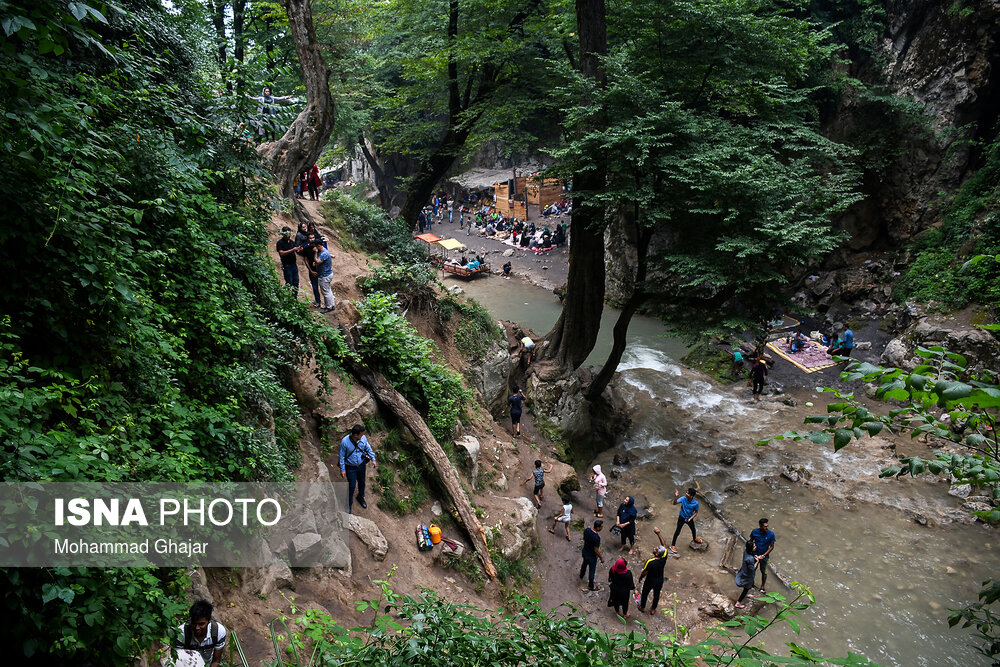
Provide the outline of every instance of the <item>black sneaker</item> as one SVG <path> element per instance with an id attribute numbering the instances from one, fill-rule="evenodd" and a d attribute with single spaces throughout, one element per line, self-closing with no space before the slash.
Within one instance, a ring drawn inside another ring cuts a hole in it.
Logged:
<path id="1" fill-rule="evenodd" d="M 357 501 L 363 509 L 367 509 L 367 505 L 366 501 L 362 498 L 358 497 L 360 498 L 357 498 Z"/>
<path id="2" fill-rule="evenodd" d="M 324 314 L 334 311 L 335 309 L 334 307 L 330 307 L 328 308 L 323 308 L 320 312 Z"/>

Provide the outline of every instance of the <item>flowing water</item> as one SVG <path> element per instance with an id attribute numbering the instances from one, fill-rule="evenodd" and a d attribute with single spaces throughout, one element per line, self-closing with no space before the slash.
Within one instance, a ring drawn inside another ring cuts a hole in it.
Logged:
<path id="1" fill-rule="evenodd" d="M 947 628 L 948 609 L 973 603 L 982 581 L 1000 572 L 1000 540 L 995 531 L 979 525 L 944 524 L 936 527 L 934 519 L 954 508 L 956 501 L 930 480 L 885 481 L 876 477 L 888 454 L 873 447 L 851 446 L 835 454 L 830 447 L 785 441 L 754 448 L 757 439 L 800 427 L 807 408 L 794 408 L 771 402 L 752 405 L 743 387 L 722 387 L 677 363 L 685 346 L 664 336 L 659 322 L 637 317 L 630 328 L 629 348 L 619 368 L 626 400 L 635 407 L 632 427 L 615 450 L 628 452 L 633 462 L 618 482 L 645 495 L 669 524 L 674 487 L 684 488 L 695 480 L 724 513 L 748 533 L 760 517 L 766 516 L 779 539 L 770 561 L 788 578 L 808 584 L 818 601 L 804 619 L 812 629 L 797 636 L 785 629 L 770 631 L 765 640 L 774 652 L 787 640 L 835 657 L 856 651 L 885 666 L 986 666 L 991 662 L 973 650 L 970 633 Z M 470 283 L 466 290 L 500 319 L 516 320 L 541 334 L 550 329 L 561 306 L 551 293 L 516 282 L 490 279 Z M 602 322 L 602 338 L 588 363 L 601 364 L 610 346 L 610 331 L 617 313 L 608 310 Z M 778 475 L 788 463 L 812 472 L 808 486 L 785 480 Z M 814 400 L 821 411 L 826 402 L 809 389 L 797 391 L 798 401 Z M 714 576 L 721 590 L 739 591 L 720 568 Z M 720 450 L 736 450 L 732 466 L 719 463 Z M 914 516 L 931 517 L 929 527 L 913 521 Z M 771 578 L 768 588 L 778 591 Z"/>

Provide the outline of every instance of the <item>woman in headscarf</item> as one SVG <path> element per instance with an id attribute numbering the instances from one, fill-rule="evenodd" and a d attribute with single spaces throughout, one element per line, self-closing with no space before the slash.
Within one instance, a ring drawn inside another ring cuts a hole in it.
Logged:
<path id="1" fill-rule="evenodd" d="M 612 567 L 609 573 L 610 594 L 607 606 L 614 607 L 616 612 L 624 619 L 629 619 L 628 609 L 631 593 L 635 588 L 632 572 L 628 569 L 626 560 L 620 557 Z"/>
<path id="2" fill-rule="evenodd" d="M 620 551 L 624 551 L 627 540 L 630 544 L 629 555 L 632 555 L 634 551 L 635 535 L 635 526 L 637 515 L 637 510 L 634 504 L 634 498 L 630 496 L 623 501 L 617 510 L 616 524 L 620 530 L 621 544 Z"/>
<path id="3" fill-rule="evenodd" d="M 737 608 L 745 608 L 743 601 L 754 584 L 756 571 L 759 559 L 755 554 L 756 548 L 755 541 L 751 539 L 747 541 L 742 564 L 740 569 L 735 576 L 735 584 L 743 588 L 742 592 L 734 606 Z"/>
<path id="4" fill-rule="evenodd" d="M 597 507 L 594 511 L 594 516 L 598 518 L 603 518 L 603 512 L 604 500 L 607 488 L 607 481 L 606 476 L 602 473 L 600 464 L 593 466 L 593 472 L 589 480 L 593 482 L 595 490 Z"/>

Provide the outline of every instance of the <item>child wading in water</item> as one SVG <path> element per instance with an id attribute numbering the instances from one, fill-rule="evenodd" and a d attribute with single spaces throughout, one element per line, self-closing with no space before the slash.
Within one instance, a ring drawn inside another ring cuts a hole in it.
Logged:
<path id="1" fill-rule="evenodd" d="M 562 523 L 565 528 L 566 537 L 567 541 L 571 541 L 570 530 L 570 525 L 572 510 L 571 497 L 567 494 L 563 494 L 562 499 L 563 505 L 561 514 L 555 515 L 552 526 L 549 530 L 550 533 L 555 534 L 555 529 L 558 523 Z"/>
<path id="2" fill-rule="evenodd" d="M 538 507 L 541 508 L 542 505 L 544 484 L 544 474 L 552 472 L 554 466 L 550 465 L 547 469 L 543 469 L 541 460 L 534 461 L 535 468 L 523 483 L 526 484 L 534 478 L 535 485 L 534 486 L 533 494 Z"/>

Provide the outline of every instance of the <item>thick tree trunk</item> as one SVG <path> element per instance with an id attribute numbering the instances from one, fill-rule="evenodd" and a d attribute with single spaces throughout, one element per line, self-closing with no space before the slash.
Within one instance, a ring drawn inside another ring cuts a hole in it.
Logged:
<path id="1" fill-rule="evenodd" d="M 573 208 L 571 220 L 569 271 L 562 312 L 553 329 L 546 337 L 548 344 L 544 352 L 545 358 L 554 361 L 565 370 L 573 371 L 583 363 L 594 347 L 600 327 L 605 290 L 604 241 L 604 209 L 590 203 L 587 194 L 605 188 L 605 170 L 599 156 L 590 156 L 596 161 L 594 169 L 581 171 L 573 175 Z M 607 50 L 605 0 L 576 0 L 576 6 L 580 56 L 580 72 L 603 85 L 606 77 L 600 60 Z"/>
<path id="2" fill-rule="evenodd" d="M 235 0 L 233 3 L 233 29 L 234 47 L 233 52 L 236 63 L 236 74 L 235 87 L 238 94 L 242 95 L 245 91 L 245 87 L 242 72 L 242 66 L 245 56 L 245 47 L 246 43 L 245 26 L 246 8 L 247 0 Z"/>
<path id="3" fill-rule="evenodd" d="M 644 283 L 646 279 L 648 268 L 648 250 L 654 232 L 653 228 L 641 228 L 636 235 L 637 264 L 632 293 L 622 308 L 613 330 L 613 347 L 601 370 L 588 387 L 587 394 L 588 400 L 595 401 L 600 397 L 612 378 L 621 360 L 627 345 L 627 332 L 631 320 L 641 306 L 648 298 Z"/>
<path id="4" fill-rule="evenodd" d="M 316 162 L 329 140 L 334 124 L 334 106 L 329 86 L 329 70 L 323 59 L 316 37 L 309 0 L 284 0 L 284 6 L 288 16 L 290 29 L 302 69 L 307 93 L 307 105 L 298 115 L 283 136 L 276 141 L 262 144 L 258 147 L 258 152 L 269 161 L 283 197 L 295 202 L 292 185 L 295 175 L 310 167 Z"/>
<path id="5" fill-rule="evenodd" d="M 223 83 L 229 86 L 227 78 L 227 45 L 228 41 L 225 31 L 225 16 L 226 0 L 215 0 L 209 4 L 212 12 L 212 20 L 216 35 L 216 46 L 217 50 L 216 54 L 217 62 Z"/>
<path id="6" fill-rule="evenodd" d="M 462 122 L 460 127 L 454 127 L 460 122 L 455 119 L 450 121 L 450 125 L 444 137 L 432 155 L 421 164 L 420 168 L 409 184 L 407 197 L 401 211 L 400 216 L 411 228 L 415 227 L 420 210 L 427 202 L 433 193 L 435 186 L 455 162 L 471 132 L 474 121 Z"/>
<path id="7" fill-rule="evenodd" d="M 391 411 L 398 420 L 413 434 L 421 448 L 431 461 L 450 499 L 457 509 L 472 543 L 487 575 L 494 580 L 497 576 L 496 569 L 492 561 L 483 528 L 476 515 L 454 467 L 418 412 L 406 398 L 391 386 L 389 382 L 380 374 L 357 362 L 348 359 L 347 364 L 354 376 L 368 389 L 372 392 L 380 403 Z"/>

